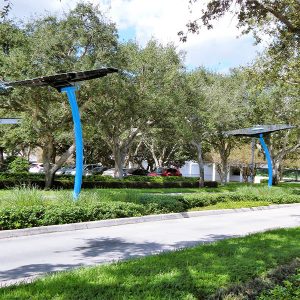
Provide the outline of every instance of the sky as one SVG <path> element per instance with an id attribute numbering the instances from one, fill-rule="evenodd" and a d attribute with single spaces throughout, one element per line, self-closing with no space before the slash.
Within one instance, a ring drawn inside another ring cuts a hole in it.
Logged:
<path id="1" fill-rule="evenodd" d="M 202 66 L 214 71 L 222 73 L 228 73 L 230 68 L 244 66 L 251 63 L 256 56 L 258 51 L 262 51 L 262 46 L 255 46 L 253 37 L 249 35 L 245 36 L 236 28 L 236 20 L 231 16 L 227 16 L 215 24 L 213 30 L 201 29 L 199 34 L 189 35 L 186 43 L 180 42 L 177 33 L 181 30 L 185 30 L 185 25 L 189 20 L 193 20 L 197 15 L 200 10 L 199 6 L 193 6 L 193 13 L 190 12 L 188 5 L 189 0 L 83 0 L 79 1 L 73 0 L 12 0 L 13 5 L 10 13 L 10 17 L 21 19 L 28 19 L 34 16 L 51 13 L 60 14 L 69 10 L 75 7 L 77 2 L 90 2 L 99 6 L 101 10 L 108 19 L 115 23 L 118 29 L 120 41 L 135 40 L 143 47 L 152 37 L 164 44 L 172 42 L 177 46 L 178 51 L 185 51 L 185 64 L 189 70 Z M 202 3 L 206 1 L 201 0 Z"/>

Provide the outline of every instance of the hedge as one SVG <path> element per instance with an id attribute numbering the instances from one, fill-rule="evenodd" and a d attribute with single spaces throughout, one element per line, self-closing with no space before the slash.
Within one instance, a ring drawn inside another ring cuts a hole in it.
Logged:
<path id="1" fill-rule="evenodd" d="M 131 203 L 120 202 L 98 203 L 91 203 L 88 205 L 79 205 L 70 202 L 68 203 L 64 203 L 60 205 L 37 205 L 25 207 L 23 206 L 5 207 L 0 209 L 0 230 L 26 228 L 39 226 L 64 224 L 100 220 L 127 217 L 140 216 L 146 213 L 142 205 Z"/>
<path id="2" fill-rule="evenodd" d="M 76 202 L 64 200 L 60 202 L 56 201 L 41 201 L 30 206 L 22 204 L 14 203 L 13 205 L 0 207 L 0 230 L 14 229 L 50 225 L 71 223 L 128 217 L 141 216 L 151 214 L 182 212 L 192 208 L 212 205 L 220 202 L 237 201 L 266 201 L 279 204 L 284 203 L 293 203 L 300 202 L 300 198 L 298 194 L 292 195 L 275 195 L 259 195 L 228 192 L 224 193 L 204 193 L 176 195 L 160 194 L 141 194 L 136 203 L 116 201 L 101 202 L 96 200 L 80 200 Z"/>
<path id="3" fill-rule="evenodd" d="M 129 176 L 122 179 L 118 179 L 108 176 L 103 176 L 100 175 L 96 176 L 88 176 L 83 178 L 82 188 L 87 188 L 190 188 L 199 187 L 198 178 L 184 177 L 178 177 L 172 176 L 168 177 L 156 176 L 158 177 L 142 176 Z M 44 188 L 45 184 L 43 174 L 15 173 L 0 173 L 0 189 L 10 188 L 20 186 Z M 74 176 L 57 176 L 52 188 L 56 189 L 72 189 L 74 184 Z M 204 183 L 204 187 L 218 187 L 218 183 L 214 181 L 208 181 Z"/>

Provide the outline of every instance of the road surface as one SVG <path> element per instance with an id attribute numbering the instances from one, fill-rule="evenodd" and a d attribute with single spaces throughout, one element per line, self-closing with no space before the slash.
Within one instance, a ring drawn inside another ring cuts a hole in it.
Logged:
<path id="1" fill-rule="evenodd" d="M 300 226 L 300 204 L 296 204 L 290 207 L 282 207 L 274 209 L 239 212 L 234 212 L 229 214 L 211 215 L 189 218 L 132 224 L 117 226 L 36 235 L 11 238 L 0 239 L 0 285 L 9 285 L 24 281 L 29 281 L 48 272 L 64 270 L 84 265 L 92 265 L 138 257 L 195 245 L 200 243 L 214 241 L 225 238 L 241 236 L 251 233 L 276 228 Z"/>

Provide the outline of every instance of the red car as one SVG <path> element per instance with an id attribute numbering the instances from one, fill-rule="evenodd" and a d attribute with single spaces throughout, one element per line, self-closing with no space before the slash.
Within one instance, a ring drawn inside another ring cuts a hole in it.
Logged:
<path id="1" fill-rule="evenodd" d="M 165 168 L 159 167 L 154 171 L 149 173 L 148 176 L 182 176 L 181 172 L 178 169 L 174 168 Z"/>

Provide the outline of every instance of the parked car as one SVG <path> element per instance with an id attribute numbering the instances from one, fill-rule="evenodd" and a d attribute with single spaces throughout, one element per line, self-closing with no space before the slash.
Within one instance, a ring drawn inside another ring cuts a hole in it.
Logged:
<path id="1" fill-rule="evenodd" d="M 110 169 L 109 169 L 103 172 L 102 175 L 105 176 L 109 176 L 114 177 L 115 169 L 116 168 L 112 168 Z M 127 169 L 124 168 L 123 171 L 123 176 L 127 176 Z"/>
<path id="2" fill-rule="evenodd" d="M 98 164 L 88 164 L 83 166 L 83 174 L 84 176 L 88 176 L 96 174 L 96 173 L 101 174 L 102 170 L 102 169 L 99 168 L 104 168 Z M 71 175 L 75 176 L 76 174 L 76 167 L 73 167 L 75 168 L 71 171 Z M 94 170 L 96 171 L 93 171 Z"/>
<path id="3" fill-rule="evenodd" d="M 149 172 L 149 171 L 146 170 L 141 168 L 131 168 L 133 169 L 128 169 L 126 173 L 127 173 L 127 176 L 147 176 Z"/>
<path id="4" fill-rule="evenodd" d="M 88 166 L 84 167 L 83 175 L 86 176 L 96 175 L 100 175 L 109 168 L 106 167 L 97 165 L 86 165 Z"/>
<path id="5" fill-rule="evenodd" d="M 42 163 L 32 163 L 29 168 L 29 173 L 44 173 L 44 168 Z"/>
<path id="6" fill-rule="evenodd" d="M 182 176 L 181 172 L 176 168 L 164 168 L 161 167 L 157 168 L 152 172 L 149 173 L 148 176 Z"/>
<path id="7" fill-rule="evenodd" d="M 55 174 L 58 175 L 64 175 L 67 170 L 71 168 L 69 167 L 61 167 L 61 168 L 57 170 Z"/>
<path id="8" fill-rule="evenodd" d="M 66 169 L 64 171 L 64 175 L 72 175 L 72 173 L 75 169 L 75 167 L 73 166 L 69 166 L 71 167 L 66 167 Z"/>

